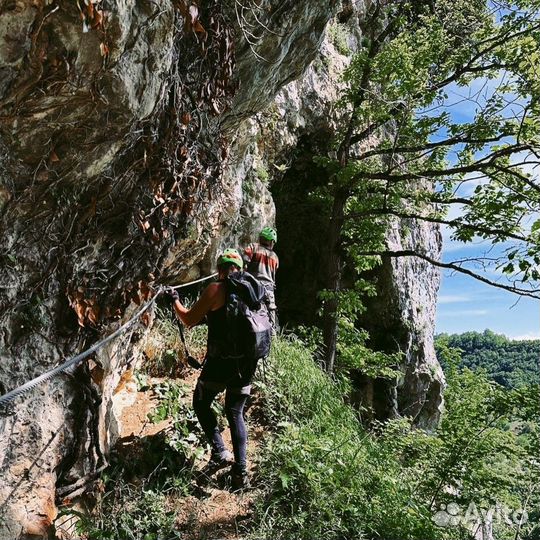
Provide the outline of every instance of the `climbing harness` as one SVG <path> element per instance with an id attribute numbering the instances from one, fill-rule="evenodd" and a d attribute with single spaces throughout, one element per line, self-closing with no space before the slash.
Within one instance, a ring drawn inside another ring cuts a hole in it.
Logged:
<path id="1" fill-rule="evenodd" d="M 74 367 L 113 340 L 125 332 L 137 322 L 139 317 L 153 306 L 159 297 L 165 291 L 164 287 L 160 287 L 153 298 L 146 303 L 125 323 L 114 332 L 85 351 L 69 359 L 62 364 L 14 389 L 0 397 L 0 411 L 7 410 L 9 403 L 19 396 L 24 394 L 41 384 L 61 373 L 66 372 Z M 213 278 L 218 274 L 214 273 L 215 274 L 173 287 L 174 289 L 178 289 L 190 286 Z"/>

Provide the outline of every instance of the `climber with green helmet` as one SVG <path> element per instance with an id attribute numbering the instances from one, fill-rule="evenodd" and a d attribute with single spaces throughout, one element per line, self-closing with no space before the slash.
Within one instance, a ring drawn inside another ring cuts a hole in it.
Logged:
<path id="1" fill-rule="evenodd" d="M 259 232 L 259 243 L 251 243 L 245 248 L 243 256 L 247 271 L 263 284 L 266 290 L 266 302 L 268 309 L 274 332 L 278 330 L 277 307 L 275 302 L 276 272 L 279 266 L 279 259 L 277 255 L 274 251 L 274 246 L 277 241 L 277 232 L 273 228 L 266 226 Z"/>
<path id="2" fill-rule="evenodd" d="M 234 347 L 228 321 L 229 314 L 227 309 L 230 296 L 230 283 L 234 276 L 241 281 L 244 275 L 242 257 L 236 249 L 226 249 L 217 259 L 218 280 L 208 285 L 194 305 L 189 309 L 182 304 L 176 291 L 172 288 L 167 290 L 173 300 L 174 310 L 183 323 L 190 327 L 199 323 L 206 317 L 208 328 L 207 351 L 205 362 L 194 391 L 193 406 L 198 420 L 211 446 L 211 456 L 207 472 L 214 472 L 231 464 L 230 476 L 231 484 L 234 489 L 241 489 L 249 487 L 247 468 L 247 432 L 243 413 L 246 402 L 251 392 L 251 383 L 255 372 L 257 359 L 251 359 L 239 369 L 238 360 L 229 353 Z M 216 416 L 211 406 L 216 396 L 226 390 L 224 410 L 229 424 L 234 454 L 226 449 Z M 260 285 L 254 282 L 260 289 L 260 300 L 264 299 L 264 291 Z M 268 333 L 270 336 L 270 326 L 268 322 Z"/>

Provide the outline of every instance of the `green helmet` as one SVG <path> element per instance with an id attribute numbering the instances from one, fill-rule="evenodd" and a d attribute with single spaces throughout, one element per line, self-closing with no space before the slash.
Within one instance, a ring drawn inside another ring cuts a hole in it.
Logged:
<path id="1" fill-rule="evenodd" d="M 218 267 L 224 264 L 233 264 L 237 266 L 241 269 L 243 268 L 243 260 L 239 252 L 235 249 L 231 248 L 227 248 L 218 256 L 217 263 Z"/>
<path id="2" fill-rule="evenodd" d="M 270 241 L 277 242 L 277 233 L 273 228 L 269 227 L 264 227 L 260 232 L 259 236 L 264 239 Z"/>

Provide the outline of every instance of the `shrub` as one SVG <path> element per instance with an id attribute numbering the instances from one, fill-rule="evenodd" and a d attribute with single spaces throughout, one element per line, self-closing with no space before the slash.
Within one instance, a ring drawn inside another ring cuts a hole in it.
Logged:
<path id="1" fill-rule="evenodd" d="M 410 418 L 402 418 L 379 424 L 369 433 L 362 429 L 355 410 L 345 402 L 350 386 L 345 380 L 333 381 L 315 365 L 309 350 L 297 341 L 278 340 L 274 345 L 266 386 L 266 414 L 274 423 L 275 435 L 264 448 L 260 474 L 265 493 L 258 506 L 255 538 L 300 539 L 321 538 L 326 540 L 354 538 L 416 540 L 458 540 L 472 538 L 470 527 L 463 520 L 451 527 L 439 527 L 435 521 L 438 510 L 452 503 L 464 511 L 469 502 L 490 505 L 497 501 L 518 508 L 531 499 L 530 487 L 538 468 L 533 438 L 523 442 L 524 432 L 515 433 L 508 428 L 510 418 L 516 418 L 516 411 L 537 417 L 537 405 L 531 393 L 509 394 L 480 374 L 453 372 L 449 378 L 448 407 L 443 422 L 435 434 L 429 435 L 413 428 Z M 517 534 L 515 524 L 496 523 L 498 538 L 526 538 Z M 523 535 L 529 534 L 533 525 L 521 529 Z"/>
<path id="2" fill-rule="evenodd" d="M 257 534 L 263 537 L 284 538 L 320 538 L 324 539 L 367 538 L 386 531 L 391 534 L 399 529 L 402 538 L 437 538 L 429 516 L 410 500 L 413 492 L 412 471 L 404 476 L 402 464 L 395 458 L 393 446 L 378 443 L 362 429 L 355 410 L 346 404 L 343 398 L 349 391 L 349 383 L 344 379 L 334 382 L 315 365 L 309 353 L 301 344 L 279 340 L 274 347 L 266 399 L 267 415 L 276 422 L 277 432 L 275 438 L 266 446 L 261 467 L 261 477 L 267 489 L 267 495 L 260 504 L 259 521 Z M 381 431 L 396 429 L 392 423 Z"/>
<path id="3" fill-rule="evenodd" d="M 348 56 L 351 54 L 351 50 L 348 44 L 347 35 L 347 30 L 344 25 L 334 21 L 329 25 L 328 32 L 331 42 L 335 47 L 338 52 L 343 55 Z"/>
<path id="4" fill-rule="evenodd" d="M 85 535 L 90 540 L 172 540 L 179 539 L 180 535 L 175 529 L 176 513 L 167 508 L 167 501 L 164 494 L 132 485 L 120 481 L 115 483 L 113 489 L 104 494 L 92 516 L 81 515 L 78 527 L 78 532 Z"/>
<path id="5" fill-rule="evenodd" d="M 142 372 L 151 376 L 160 377 L 177 377 L 182 375 L 186 364 L 184 347 L 181 342 L 177 324 L 171 317 L 171 312 L 158 309 L 155 324 L 145 339 L 142 348 L 146 362 L 141 367 Z M 206 349 L 207 326 L 197 326 L 191 329 L 184 329 L 185 336 L 189 351 L 194 357 L 203 358 Z"/>
<path id="6" fill-rule="evenodd" d="M 152 422 L 157 423 L 166 419 L 171 419 L 171 424 L 166 437 L 167 444 L 173 449 L 181 454 L 191 462 L 196 458 L 200 458 L 205 453 L 207 445 L 203 434 L 190 403 L 185 398 L 191 393 L 188 385 L 171 381 L 156 384 L 153 388 L 154 393 L 159 397 L 159 405 L 149 414 L 149 418 Z"/>

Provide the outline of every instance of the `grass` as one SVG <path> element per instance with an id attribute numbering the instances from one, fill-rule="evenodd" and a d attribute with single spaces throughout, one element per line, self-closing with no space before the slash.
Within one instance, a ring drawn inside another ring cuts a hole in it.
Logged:
<path id="1" fill-rule="evenodd" d="M 145 360 L 141 368 L 142 373 L 155 377 L 170 377 L 179 378 L 185 374 L 186 366 L 186 357 L 184 347 L 180 339 L 179 329 L 177 324 L 169 313 L 159 309 L 153 328 L 146 337 L 142 348 Z M 201 325 L 190 329 L 184 328 L 185 337 L 190 354 L 202 361 L 206 348 L 207 327 Z"/>
<path id="2" fill-rule="evenodd" d="M 100 498 L 98 505 L 91 516 L 80 515 L 78 532 L 83 534 L 89 540 L 173 540 L 182 538 L 175 527 L 176 513 L 170 506 L 164 493 L 147 488 L 135 486 L 118 480 L 115 485 Z"/>
<path id="3" fill-rule="evenodd" d="M 345 381 L 332 381 L 315 364 L 309 351 L 301 343 L 280 339 L 274 346 L 265 388 L 265 412 L 275 430 L 275 434 L 263 451 L 260 475 L 266 494 L 259 502 L 257 526 L 253 532 L 255 538 L 295 539 L 394 538 L 420 538 L 424 540 L 443 538 L 430 521 L 431 514 L 415 502 L 413 494 L 415 469 L 405 469 L 397 456 L 389 430 L 408 432 L 408 424 L 393 423 L 381 430 L 379 441 L 364 431 L 353 408 L 347 405 L 344 399 L 350 388 Z"/>

